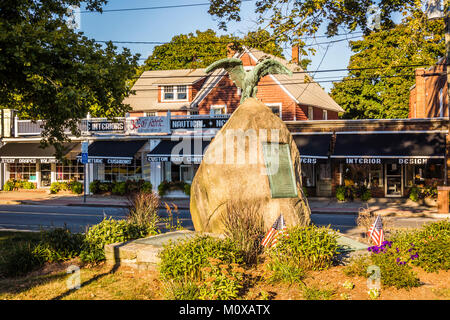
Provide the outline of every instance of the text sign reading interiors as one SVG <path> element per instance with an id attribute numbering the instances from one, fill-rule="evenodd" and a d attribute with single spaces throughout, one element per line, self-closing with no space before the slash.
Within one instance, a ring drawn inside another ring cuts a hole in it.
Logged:
<path id="1" fill-rule="evenodd" d="M 272 198 L 292 198 L 297 197 L 297 190 L 292 162 L 290 152 L 289 144 L 267 143 L 263 143 L 263 153 L 271 191 Z"/>
<path id="2" fill-rule="evenodd" d="M 88 131 L 91 132 L 103 132 L 120 131 L 124 131 L 125 129 L 125 121 L 113 122 L 104 121 L 100 122 L 90 122 L 89 120 L 88 125 Z"/>

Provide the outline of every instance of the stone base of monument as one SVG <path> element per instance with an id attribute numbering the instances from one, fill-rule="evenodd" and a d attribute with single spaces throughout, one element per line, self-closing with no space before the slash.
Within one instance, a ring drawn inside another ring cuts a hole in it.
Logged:
<path id="1" fill-rule="evenodd" d="M 130 241 L 121 243 L 110 244 L 105 246 L 106 263 L 110 265 L 123 265 L 146 270 L 151 269 L 155 269 L 160 260 L 158 254 L 163 248 L 164 245 L 170 241 L 174 242 L 191 238 L 198 234 L 198 233 L 188 230 L 183 230 L 181 231 L 169 232 L 145 238 Z"/>

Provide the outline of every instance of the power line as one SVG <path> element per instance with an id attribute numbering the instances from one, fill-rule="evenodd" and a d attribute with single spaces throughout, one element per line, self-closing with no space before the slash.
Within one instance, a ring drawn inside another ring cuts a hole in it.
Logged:
<path id="1" fill-rule="evenodd" d="M 81 13 L 101 13 L 116 12 L 137 11 L 151 10 L 168 9 L 180 8 L 193 7 L 205 6 L 209 6 L 212 5 L 209 2 L 205 3 L 183 4 L 177 5 L 161 6 L 145 7 L 131 8 L 109 9 L 102 10 L 101 12 L 97 11 L 88 11 L 90 10 L 81 11 Z M 252 2 L 256 0 L 254 0 L 240 0 L 243 2 Z"/>
<path id="2" fill-rule="evenodd" d="M 299 82 L 289 82 L 281 81 L 280 84 L 283 85 L 296 85 L 316 83 L 340 82 L 355 81 L 360 81 L 369 80 L 371 81 L 376 80 L 372 77 L 361 77 L 357 78 L 334 79 L 324 80 L 315 80 Z M 376 79 L 393 78 L 401 78 L 414 77 L 414 75 L 408 74 L 399 74 L 397 75 L 393 75 L 377 76 Z M 202 87 L 202 89 L 223 88 L 228 88 L 235 87 L 234 85 L 230 86 L 229 84 L 225 86 L 214 86 Z M 258 87 L 273 86 L 278 86 L 278 83 L 263 83 L 258 85 Z M 149 88 L 147 89 L 136 89 L 136 91 L 158 91 L 160 88 Z M 144 84 L 140 86 L 145 86 Z M 146 86 L 151 86 L 150 84 Z"/>
<path id="3" fill-rule="evenodd" d="M 415 64 L 413 65 L 402 65 L 396 66 L 374 67 L 350 68 L 332 69 L 328 69 L 308 71 L 294 71 L 293 74 L 308 74 L 309 72 L 318 73 L 342 72 L 347 71 L 352 71 L 375 70 L 382 70 L 391 68 L 393 69 L 415 67 L 422 67 L 428 64 Z M 134 77 L 134 79 L 148 79 L 171 78 L 193 78 L 191 77 L 198 78 L 202 76 L 197 75 L 188 75 L 166 76 L 146 76 L 142 75 L 139 77 Z M 205 74 L 205 77 L 220 77 L 223 75 L 209 75 Z M 149 70 L 152 71 L 177 71 L 175 70 Z M 443 64 L 435 64 L 436 66 L 441 65 L 446 65 L 445 63 Z M 422 75 L 425 76 L 427 75 Z"/>

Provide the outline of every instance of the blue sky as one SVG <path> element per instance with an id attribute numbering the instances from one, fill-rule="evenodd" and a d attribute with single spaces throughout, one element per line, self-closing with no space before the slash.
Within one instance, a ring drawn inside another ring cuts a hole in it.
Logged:
<path id="1" fill-rule="evenodd" d="M 200 30 L 213 29 L 219 34 L 226 33 L 218 29 L 217 23 L 207 12 L 208 6 L 193 7 L 135 11 L 95 13 L 81 13 L 81 30 L 87 37 L 99 40 L 132 41 L 155 41 L 168 42 L 175 35 L 193 32 Z M 310 58 L 314 61 L 308 68 L 314 76 L 314 70 L 342 69 L 347 67 L 351 53 L 347 41 L 332 43 L 326 51 L 327 45 L 316 45 L 317 54 Z M 204 0 L 111 0 L 103 9 L 137 8 L 201 3 L 209 2 Z M 242 21 L 238 23 L 233 22 L 228 25 L 228 32 L 237 36 L 241 36 L 249 31 L 256 31 L 257 25 L 253 22 L 256 18 L 253 2 L 242 3 L 241 15 Z M 118 44 L 117 47 L 126 46 L 134 53 L 140 53 L 144 59 L 152 53 L 154 45 L 142 44 Z M 331 73 L 318 73 L 315 77 L 320 78 L 332 77 L 334 79 L 344 76 L 346 72 L 335 72 Z M 328 92 L 332 85 L 329 81 L 320 83 Z M 343 37 L 331 38 L 333 39 L 319 38 L 315 42 L 324 42 L 337 39 L 342 39 Z M 291 59 L 291 48 L 287 47 L 284 53 L 286 58 Z M 306 43 L 314 43 L 312 39 Z"/>

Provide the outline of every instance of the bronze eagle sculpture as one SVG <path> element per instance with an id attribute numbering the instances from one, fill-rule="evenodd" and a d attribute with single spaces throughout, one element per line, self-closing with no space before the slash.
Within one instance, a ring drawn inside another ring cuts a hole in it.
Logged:
<path id="1" fill-rule="evenodd" d="M 227 71 L 231 79 L 241 90 L 241 103 L 246 99 L 252 97 L 256 97 L 257 89 L 257 85 L 261 78 L 269 74 L 286 74 L 292 77 L 292 73 L 289 69 L 279 62 L 273 59 L 266 59 L 259 63 L 251 70 L 246 72 L 244 69 L 242 60 L 235 58 L 224 58 L 213 63 L 206 68 L 205 72 L 209 73 L 217 69 L 222 68 Z"/>

